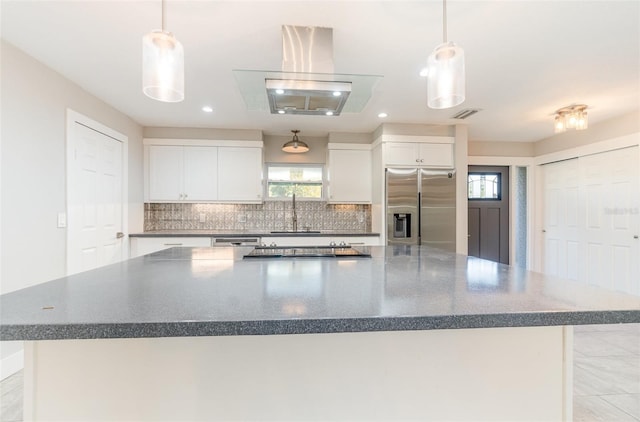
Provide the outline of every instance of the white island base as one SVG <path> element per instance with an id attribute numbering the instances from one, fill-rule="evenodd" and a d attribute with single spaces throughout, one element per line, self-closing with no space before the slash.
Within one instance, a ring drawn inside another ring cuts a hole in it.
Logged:
<path id="1" fill-rule="evenodd" d="M 104 421 L 126 420 L 130 421 L 297 420 L 502 420 L 571 421 L 572 414 L 572 327 L 540 327 L 286 335 L 69 340 L 27 342 L 25 360 L 25 420 Z"/>

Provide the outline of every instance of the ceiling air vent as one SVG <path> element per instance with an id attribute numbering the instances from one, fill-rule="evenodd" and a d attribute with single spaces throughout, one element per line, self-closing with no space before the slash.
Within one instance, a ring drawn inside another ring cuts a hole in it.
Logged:
<path id="1" fill-rule="evenodd" d="M 475 114 L 481 110 L 479 109 L 464 109 L 452 116 L 453 119 L 465 119 Z"/>

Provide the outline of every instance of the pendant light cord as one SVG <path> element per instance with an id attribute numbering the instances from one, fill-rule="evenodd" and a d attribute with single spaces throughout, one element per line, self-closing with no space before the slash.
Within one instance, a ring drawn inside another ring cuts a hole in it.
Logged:
<path id="1" fill-rule="evenodd" d="M 163 33 L 165 30 L 165 0 L 162 0 L 161 5 L 161 29 Z"/>
<path id="2" fill-rule="evenodd" d="M 447 21 L 446 4 L 446 0 L 443 0 L 443 43 L 446 43 L 447 41 Z"/>

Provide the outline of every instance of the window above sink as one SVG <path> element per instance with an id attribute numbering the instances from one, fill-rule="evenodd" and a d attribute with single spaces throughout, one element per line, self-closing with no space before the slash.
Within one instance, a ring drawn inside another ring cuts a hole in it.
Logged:
<path id="1" fill-rule="evenodd" d="M 291 198 L 295 192 L 296 199 L 309 200 L 322 200 L 324 197 L 324 180 L 323 178 L 324 170 L 322 165 L 307 165 L 267 164 L 266 169 L 267 176 L 266 193 L 265 198 L 272 199 L 282 199 Z"/>

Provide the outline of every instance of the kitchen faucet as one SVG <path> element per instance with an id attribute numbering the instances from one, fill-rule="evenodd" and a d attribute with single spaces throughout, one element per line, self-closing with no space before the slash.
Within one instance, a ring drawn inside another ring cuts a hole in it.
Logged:
<path id="1" fill-rule="evenodd" d="M 296 197 L 295 193 L 293 193 L 292 198 L 292 210 L 293 208 L 292 217 L 292 223 L 294 233 L 296 230 L 297 232 L 297 224 L 296 205 Z"/>

